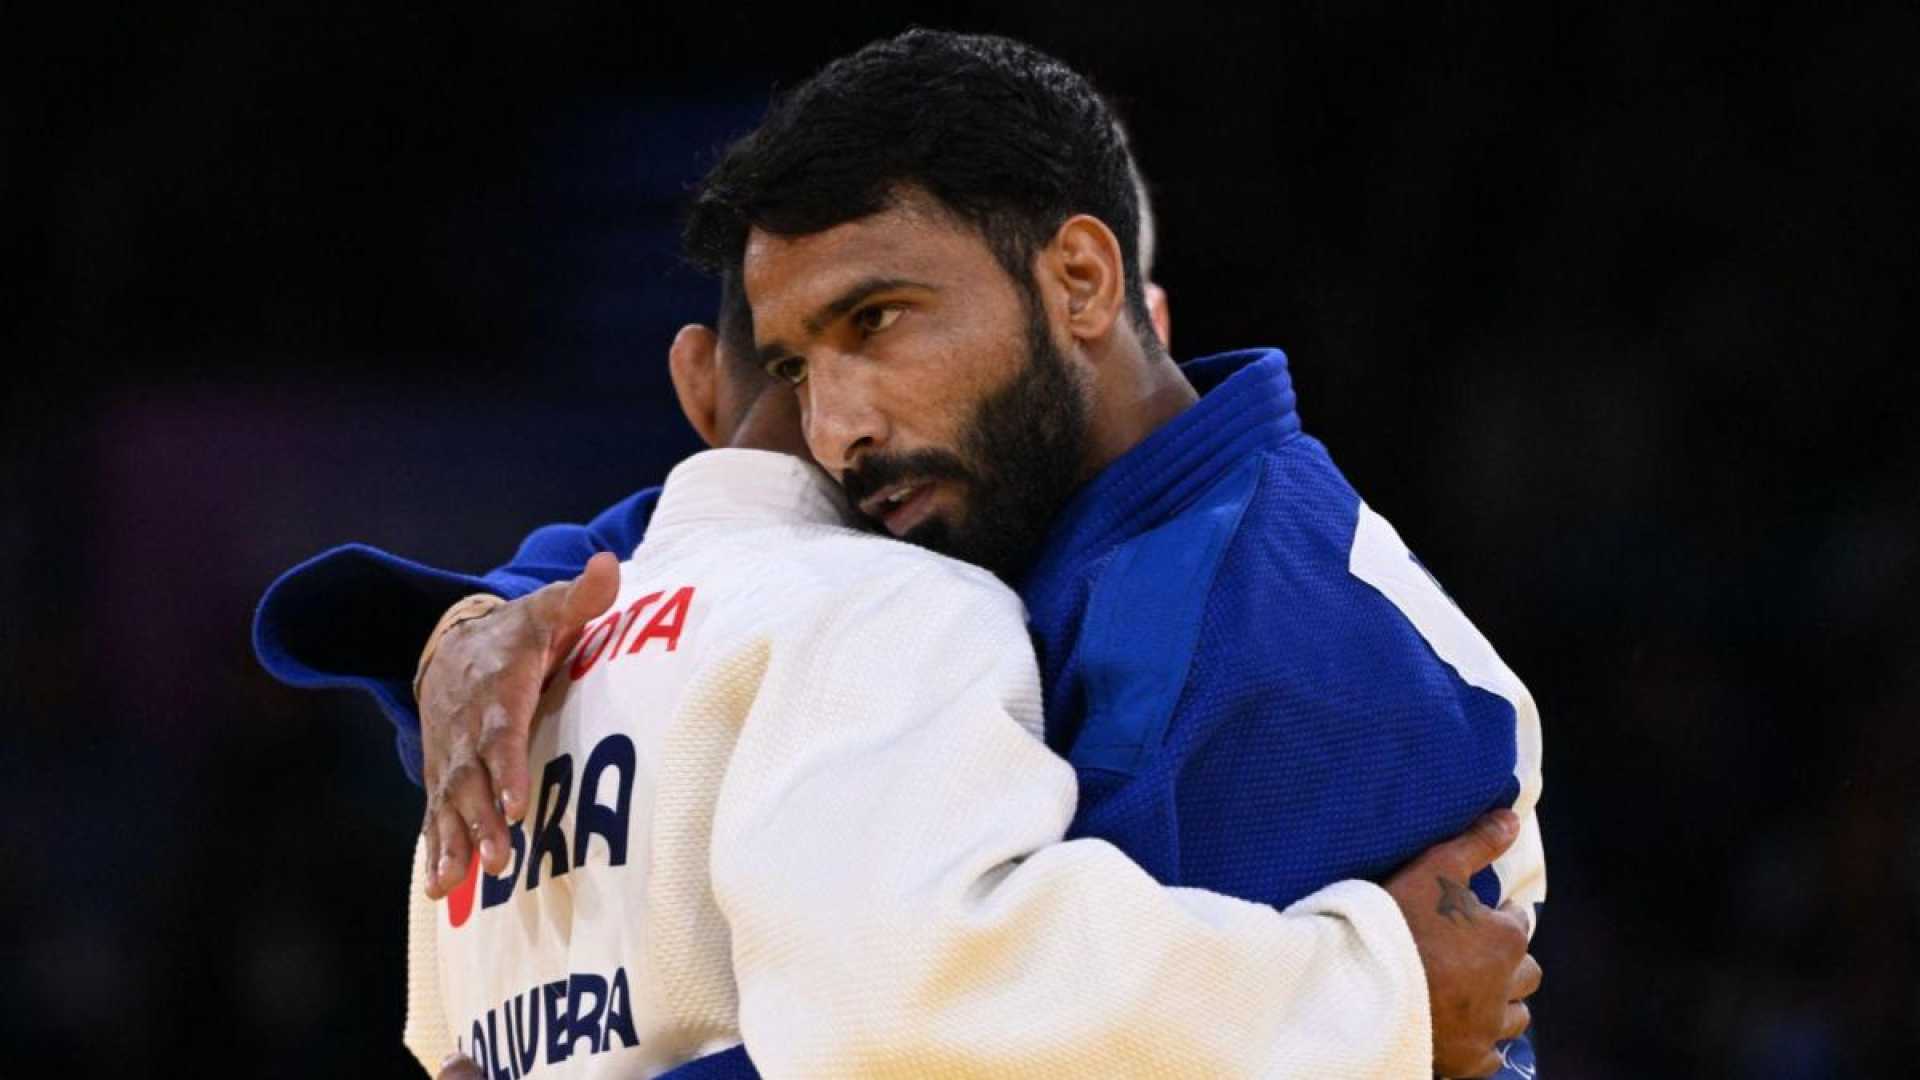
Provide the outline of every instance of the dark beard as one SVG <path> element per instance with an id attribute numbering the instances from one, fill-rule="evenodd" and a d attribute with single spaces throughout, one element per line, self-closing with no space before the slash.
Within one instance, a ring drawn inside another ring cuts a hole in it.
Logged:
<path id="1" fill-rule="evenodd" d="M 957 524 L 935 516 L 901 539 L 980 566 L 1011 582 L 1032 562 L 1052 520 L 1077 487 L 1086 456 L 1089 420 L 1084 393 L 1052 340 L 1037 304 L 1028 304 L 1027 363 L 1009 384 L 982 400 L 963 431 L 957 453 L 935 449 L 869 456 L 843 476 L 843 485 L 853 505 L 892 484 L 908 479 L 944 479 L 958 482 L 965 495 L 965 513 Z"/>

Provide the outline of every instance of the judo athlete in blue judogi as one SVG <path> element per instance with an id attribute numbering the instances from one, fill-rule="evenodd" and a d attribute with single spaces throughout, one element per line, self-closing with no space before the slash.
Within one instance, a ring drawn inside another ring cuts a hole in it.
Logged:
<path id="1" fill-rule="evenodd" d="M 778 101 L 763 124 L 729 151 L 703 184 L 687 234 L 693 256 L 745 284 L 758 364 L 796 387 L 809 449 L 862 513 L 896 536 L 988 567 L 1019 588 L 1044 678 L 1047 742 L 1076 767 L 1081 792 L 1071 835 L 1107 839 L 1162 881 L 1280 906 L 1343 878 L 1379 878 L 1493 807 L 1512 807 L 1523 822 L 1519 842 L 1471 885 L 1483 902 L 1535 908 L 1545 897 L 1544 856 L 1534 811 L 1542 779 L 1539 719 L 1528 691 L 1300 423 L 1285 357 L 1273 349 L 1228 353 L 1176 366 L 1153 336 L 1137 258 L 1140 219 L 1125 142 L 1085 81 L 1048 57 L 1004 39 L 912 32 L 841 59 Z M 256 625 L 256 648 L 271 672 L 296 686 L 352 686 L 372 692 L 394 722 L 408 775 L 420 779 L 420 722 L 409 683 L 425 631 L 454 600 L 481 591 L 510 599 L 576 575 L 596 551 L 629 555 L 644 535 L 656 491 L 626 498 L 584 526 L 547 526 L 529 536 L 512 563 L 482 577 L 448 573 L 359 545 L 332 550 L 288 573 L 267 592 Z M 1531 1045 L 1522 1037 L 1502 1049 L 1502 1075 L 1533 1076 Z M 739 1049 L 674 1075 L 731 1075 L 748 1069 Z"/>

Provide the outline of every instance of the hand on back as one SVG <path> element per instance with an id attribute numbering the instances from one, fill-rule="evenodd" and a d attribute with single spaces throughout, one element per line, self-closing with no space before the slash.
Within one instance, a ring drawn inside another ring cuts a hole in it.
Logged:
<path id="1" fill-rule="evenodd" d="M 618 562 L 610 553 L 595 554 L 578 579 L 552 584 L 446 631 L 418 682 L 426 807 L 423 828 L 427 852 L 426 896 L 439 900 L 466 879 L 475 853 L 489 875 L 506 870 L 510 851 L 507 829 L 527 814 L 529 794 L 528 748 L 535 713 L 546 681 L 578 641 L 587 623 L 607 611 L 619 592 Z"/>

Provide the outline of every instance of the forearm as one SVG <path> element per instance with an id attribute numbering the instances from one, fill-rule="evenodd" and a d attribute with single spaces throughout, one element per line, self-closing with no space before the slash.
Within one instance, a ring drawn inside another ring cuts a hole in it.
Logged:
<path id="1" fill-rule="evenodd" d="M 1392 898 L 1373 885 L 1343 882 L 1283 911 L 1223 896 L 1162 886 L 1112 846 L 1098 840 L 1061 841 L 1076 804 L 1073 771 L 1023 728 L 1021 719 L 1037 719 L 1037 689 L 1009 665 L 970 666 L 963 619 L 951 625 L 874 627 L 874 640 L 840 641 L 838 654 L 866 658 L 860 667 L 795 663 L 797 692 L 772 691 L 744 725 L 714 818 L 712 869 L 716 899 L 729 923 L 743 1037 L 756 1062 L 771 1075 L 920 1075 L 948 1067 L 963 1073 L 1109 1076 L 1160 1070 L 1195 1076 L 1313 1075 L 1429 1076 L 1432 1042 L 1424 973 L 1413 940 Z M 870 665 L 883 634 L 890 647 L 885 674 Z"/>
<path id="2" fill-rule="evenodd" d="M 920 893 L 850 890 L 833 909 L 729 902 L 744 1037 L 755 1059 L 773 1075 L 919 1075 L 948 1070 L 977 1075 L 1428 1076 L 1432 1047 L 1423 974 L 1414 946 L 1391 898 L 1372 884 L 1334 885 L 1284 912 L 1211 894 L 1165 889 L 1103 843 L 1083 841 L 1044 848 L 1017 866 L 996 868 L 964 887 Z"/>

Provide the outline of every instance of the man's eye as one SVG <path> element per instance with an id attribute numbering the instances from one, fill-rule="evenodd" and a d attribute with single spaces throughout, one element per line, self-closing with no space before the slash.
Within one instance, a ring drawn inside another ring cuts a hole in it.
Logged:
<path id="1" fill-rule="evenodd" d="M 805 381 L 807 369 L 805 360 L 797 356 L 790 356 L 769 363 L 765 369 L 769 375 L 797 386 Z"/>
<path id="2" fill-rule="evenodd" d="M 854 322 L 864 333 L 871 334 L 887 329 L 902 313 L 902 308 L 891 305 L 877 305 L 860 310 L 854 316 Z"/>

